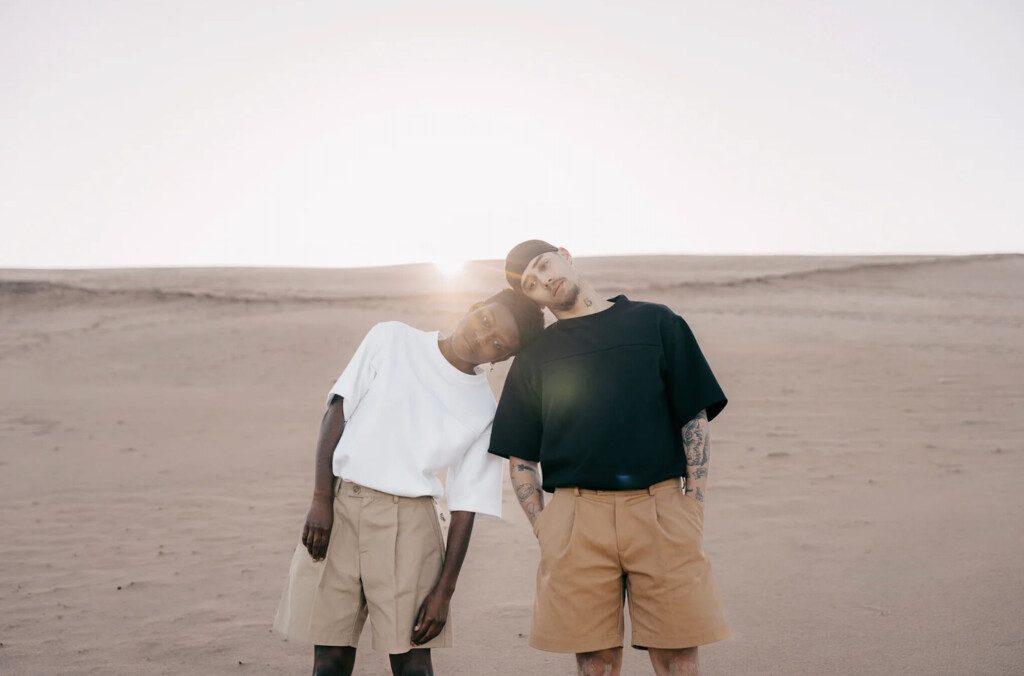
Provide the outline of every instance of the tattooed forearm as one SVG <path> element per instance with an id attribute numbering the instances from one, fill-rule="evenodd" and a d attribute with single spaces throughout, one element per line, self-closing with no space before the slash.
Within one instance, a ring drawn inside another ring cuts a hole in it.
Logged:
<path id="1" fill-rule="evenodd" d="M 703 504 L 704 503 L 710 456 L 710 438 L 709 427 L 706 412 L 702 411 L 685 425 L 682 432 L 683 443 L 687 466 L 686 492 Z"/>
<path id="2" fill-rule="evenodd" d="M 698 415 L 687 423 L 683 429 L 683 442 L 687 460 L 687 464 L 691 467 L 699 467 L 707 464 L 709 459 L 708 423 L 706 412 L 702 410 Z"/>
<path id="3" fill-rule="evenodd" d="M 510 463 L 509 467 L 512 486 L 520 505 L 532 523 L 544 508 L 543 497 L 537 463 L 510 457 Z"/>

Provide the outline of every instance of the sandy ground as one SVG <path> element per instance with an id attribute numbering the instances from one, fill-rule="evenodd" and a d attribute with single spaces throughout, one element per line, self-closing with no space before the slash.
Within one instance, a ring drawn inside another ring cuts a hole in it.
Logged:
<path id="1" fill-rule="evenodd" d="M 1011 674 L 1024 667 L 1024 256 L 962 258 L 733 258 L 677 257 L 584 259 L 577 265 L 603 289 L 668 304 L 692 324 L 732 403 L 712 426 L 714 445 L 705 541 L 736 636 L 701 651 L 708 674 Z M 0 271 L 0 674 L 263 674 L 308 673 L 311 650 L 272 635 L 269 625 L 309 500 L 313 446 L 325 392 L 370 325 L 394 318 L 422 328 L 450 328 L 467 304 L 503 284 L 494 263 L 474 264 L 455 282 L 417 266 L 354 270 L 232 270 Z M 533 651 L 526 644 L 538 547 L 507 489 L 505 521 L 480 521 L 454 603 L 457 649 L 435 653 L 435 665 L 441 674 L 572 674 L 572 658 Z M 385 661 L 363 642 L 356 673 L 383 674 Z M 627 648 L 625 674 L 651 673 L 645 654 Z M 499 389 L 506 368 L 497 368 L 492 383 Z"/>

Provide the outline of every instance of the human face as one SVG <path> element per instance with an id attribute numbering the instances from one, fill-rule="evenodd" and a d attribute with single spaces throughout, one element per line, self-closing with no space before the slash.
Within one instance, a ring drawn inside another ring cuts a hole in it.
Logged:
<path id="1" fill-rule="evenodd" d="M 520 346 L 520 339 L 518 327 L 511 312 L 504 304 L 493 303 L 475 308 L 462 318 L 450 337 L 450 344 L 453 351 L 458 358 L 470 364 L 477 365 L 489 362 L 499 362 L 507 359 L 517 352 Z"/>
<path id="2" fill-rule="evenodd" d="M 535 257 L 524 270 L 521 282 L 521 290 L 529 298 L 539 305 L 554 310 L 567 310 L 573 308 L 580 293 L 580 279 L 575 269 L 571 264 L 567 253 L 563 248 L 556 252 L 548 252 Z"/>

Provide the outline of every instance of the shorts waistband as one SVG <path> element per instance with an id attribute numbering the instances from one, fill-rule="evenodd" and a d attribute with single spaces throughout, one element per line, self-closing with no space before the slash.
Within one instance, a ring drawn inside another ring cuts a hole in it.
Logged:
<path id="1" fill-rule="evenodd" d="M 657 492 L 668 490 L 680 490 L 683 486 L 683 477 L 674 477 L 654 484 L 646 488 L 639 489 L 619 490 L 610 490 L 588 489 L 573 487 L 558 487 L 555 492 L 570 492 L 576 495 L 604 495 L 609 497 L 642 495 L 646 494 L 653 495 Z"/>
<path id="2" fill-rule="evenodd" d="M 396 503 L 402 500 L 421 500 L 426 499 L 433 500 L 433 496 L 417 496 L 413 497 L 405 496 L 400 496 L 370 488 L 335 476 L 334 483 L 335 496 L 341 495 L 351 497 L 373 497 L 390 499 Z"/>

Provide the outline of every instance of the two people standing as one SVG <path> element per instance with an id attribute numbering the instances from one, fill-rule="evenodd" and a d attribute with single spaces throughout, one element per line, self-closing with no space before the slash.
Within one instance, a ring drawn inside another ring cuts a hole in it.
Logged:
<path id="1" fill-rule="evenodd" d="M 567 251 L 538 240 L 517 244 L 505 261 L 510 288 L 474 307 L 447 339 L 392 322 L 374 326 L 333 389 L 318 445 L 314 498 L 274 626 L 285 635 L 314 644 L 314 674 L 351 674 L 357 639 L 368 614 L 372 624 L 374 649 L 389 652 L 394 673 L 432 673 L 428 648 L 451 645 L 447 609 L 468 544 L 475 512 L 499 517 L 502 458 L 508 458 L 513 488 L 537 535 L 541 552 L 530 644 L 542 650 L 575 653 L 580 673 L 619 673 L 622 654 L 624 600 L 628 599 L 633 630 L 630 644 L 648 650 L 656 673 L 697 673 L 697 646 L 728 637 L 708 563 L 701 546 L 710 443 L 708 424 L 727 402 L 686 323 L 666 307 L 617 297 L 603 300 L 576 270 Z M 477 365 L 506 359 L 517 353 L 497 407 Z M 445 551 L 433 506 L 444 490 L 432 473 L 446 467 L 452 521 Z M 545 330 L 539 307 L 547 307 L 559 320 Z M 545 506 L 542 489 L 555 495 Z"/>

